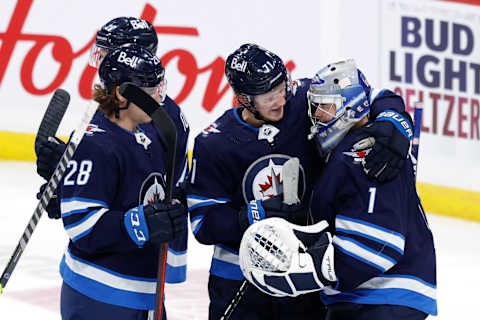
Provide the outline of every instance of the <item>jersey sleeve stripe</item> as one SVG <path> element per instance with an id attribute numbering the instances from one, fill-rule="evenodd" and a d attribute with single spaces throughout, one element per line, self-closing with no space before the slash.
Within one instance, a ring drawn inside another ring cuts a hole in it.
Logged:
<path id="1" fill-rule="evenodd" d="M 72 214 L 71 211 L 81 210 L 90 208 L 96 206 L 105 207 L 103 208 L 108 208 L 109 206 L 104 202 L 92 199 L 80 198 L 69 198 L 65 199 L 61 199 L 61 209 L 62 215 L 68 215 Z"/>
<path id="2" fill-rule="evenodd" d="M 61 217 L 65 217 L 80 213 L 84 213 L 89 211 L 89 209 L 87 208 L 83 209 L 79 209 L 66 212 L 61 214 Z"/>
<path id="3" fill-rule="evenodd" d="M 93 211 L 81 220 L 73 224 L 65 226 L 68 235 L 73 242 L 83 237 L 89 233 L 97 221 L 101 218 L 104 213 L 109 210 L 105 208 Z"/>
<path id="4" fill-rule="evenodd" d="M 167 257 L 167 262 L 170 266 L 174 267 L 178 267 L 185 266 L 187 263 L 187 253 L 186 251 L 180 252 L 175 252 L 175 251 L 168 248 Z"/>
<path id="5" fill-rule="evenodd" d="M 217 244 L 218 245 L 215 245 L 214 251 L 213 258 L 219 260 L 232 264 L 239 265 L 239 258 L 238 253 L 237 253 L 232 250 L 225 247 L 221 245 Z"/>
<path id="6" fill-rule="evenodd" d="M 226 203 L 230 201 L 229 199 L 221 198 L 216 199 L 212 198 L 206 198 L 195 196 L 187 196 L 187 203 L 190 211 L 200 207 L 212 205 L 221 204 Z"/>
<path id="7" fill-rule="evenodd" d="M 335 235 L 333 239 L 333 243 L 335 247 L 344 253 L 371 266 L 384 272 L 388 270 L 393 267 L 397 262 L 391 258 L 373 250 L 370 248 L 352 239 Z"/>
<path id="8" fill-rule="evenodd" d="M 403 235 L 379 226 L 359 220 L 350 218 L 340 215 L 338 215 L 335 222 L 336 230 L 341 231 L 347 233 L 358 235 L 369 239 L 386 245 L 397 251 L 401 254 L 403 254 L 405 245 L 405 239 Z"/>
<path id="9" fill-rule="evenodd" d="M 201 227 L 203 223 L 203 219 L 204 217 L 205 216 L 202 215 L 198 216 L 191 218 L 191 225 L 192 231 L 194 234 L 195 235 Z"/>
<path id="10" fill-rule="evenodd" d="M 431 284 L 416 277 L 407 275 L 383 275 L 371 279 L 367 281 L 360 285 L 357 289 L 404 289 L 416 292 L 435 300 L 436 300 L 436 286 Z"/>
<path id="11" fill-rule="evenodd" d="M 69 269 L 75 273 L 96 281 L 107 286 L 118 289 L 142 293 L 155 294 L 156 290 L 156 279 L 140 278 L 133 277 L 119 274 L 75 257 L 68 251 L 65 254 L 65 262 Z"/>

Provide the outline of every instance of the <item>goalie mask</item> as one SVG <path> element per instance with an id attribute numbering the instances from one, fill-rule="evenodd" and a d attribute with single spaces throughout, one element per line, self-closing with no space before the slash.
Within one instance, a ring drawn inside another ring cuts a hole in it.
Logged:
<path id="1" fill-rule="evenodd" d="M 325 157 L 330 151 L 334 149 L 352 127 L 366 115 L 367 115 L 370 109 L 368 98 L 370 87 L 361 72 L 356 66 L 355 61 L 351 59 L 328 65 L 316 73 L 312 80 L 310 87 L 307 93 L 308 107 L 308 115 L 312 123 L 309 139 L 315 139 L 317 149 L 322 157 Z"/>
<path id="2" fill-rule="evenodd" d="M 285 100 L 288 101 L 292 91 L 292 84 L 289 73 L 280 57 L 273 53 L 255 44 L 245 44 L 227 57 L 225 65 L 225 74 L 230 85 L 234 91 L 240 104 L 244 106 L 254 114 L 257 119 L 263 120 L 255 107 L 254 98 L 257 95 L 266 94 L 283 82 L 285 83 Z"/>
<path id="3" fill-rule="evenodd" d="M 324 230 L 329 226 L 325 220 L 314 225 L 305 227 L 292 224 L 281 218 L 268 218 L 252 224 L 245 232 L 241 241 L 239 253 L 240 267 L 246 279 L 264 293 L 277 297 L 294 296 L 320 290 L 326 286 L 332 284 L 337 281 L 334 269 L 334 250 L 330 233 Z M 307 252 L 307 247 L 314 246 L 321 241 L 321 252 L 313 259 L 311 254 Z"/>
<path id="4" fill-rule="evenodd" d="M 89 61 L 89 65 L 95 68 L 99 67 L 103 59 L 107 55 L 108 51 L 126 44 L 136 44 L 146 49 L 155 55 L 157 50 L 158 38 L 154 27 L 150 22 L 140 19 L 132 17 L 118 17 L 105 24 L 97 33 L 95 42 L 90 51 Z"/>

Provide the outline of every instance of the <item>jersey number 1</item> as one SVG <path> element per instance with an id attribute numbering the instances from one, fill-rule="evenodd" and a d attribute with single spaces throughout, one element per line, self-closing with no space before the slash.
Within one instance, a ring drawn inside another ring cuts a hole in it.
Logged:
<path id="1" fill-rule="evenodd" d="M 376 187 L 370 187 L 368 192 L 370 193 L 369 198 L 368 213 L 371 214 L 373 213 L 375 204 L 376 191 Z"/>

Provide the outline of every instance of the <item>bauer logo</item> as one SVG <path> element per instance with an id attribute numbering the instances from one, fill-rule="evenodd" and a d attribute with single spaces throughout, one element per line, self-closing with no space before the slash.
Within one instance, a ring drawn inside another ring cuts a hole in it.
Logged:
<path id="1" fill-rule="evenodd" d="M 240 72 L 245 72 L 246 67 L 247 63 L 246 61 L 242 61 L 240 64 L 237 59 L 238 58 L 233 58 L 231 64 L 231 68 Z"/>

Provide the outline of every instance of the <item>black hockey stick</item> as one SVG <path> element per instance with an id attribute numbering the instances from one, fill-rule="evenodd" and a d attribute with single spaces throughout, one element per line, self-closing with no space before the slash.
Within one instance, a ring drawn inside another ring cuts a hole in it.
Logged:
<path id="1" fill-rule="evenodd" d="M 67 168 L 68 164 L 82 139 L 92 118 L 98 107 L 98 103 L 93 101 L 88 107 L 84 114 L 82 119 L 78 127 L 75 131 L 67 145 L 66 149 L 52 175 L 35 209 L 33 214 L 28 223 L 8 263 L 4 270 L 0 279 L 0 295 L 3 290 L 17 264 L 37 225 L 60 181 Z"/>
<path id="2" fill-rule="evenodd" d="M 39 143 L 39 139 L 47 140 L 49 136 L 50 137 L 54 137 L 56 133 L 62 119 L 65 113 L 67 108 L 70 101 L 70 96 L 68 92 L 62 89 L 57 89 L 51 99 L 49 103 L 46 111 L 43 117 L 39 127 L 35 141 L 35 152 L 38 156 Z"/>
<path id="3" fill-rule="evenodd" d="M 414 132 L 411 149 L 412 161 L 414 165 L 414 171 L 415 179 L 416 181 L 418 166 L 418 157 L 420 137 L 422 120 L 423 111 L 423 107 L 422 103 L 418 102 L 419 103 L 415 103 L 414 115 L 413 119 L 414 123 Z"/>
<path id="4" fill-rule="evenodd" d="M 120 86 L 119 93 L 129 101 L 134 103 L 152 118 L 153 122 L 159 129 L 163 136 L 159 139 L 166 142 L 167 161 L 166 166 L 166 180 L 165 201 L 169 203 L 172 199 L 172 195 L 174 182 L 174 175 L 177 139 L 177 129 L 175 124 L 166 111 L 164 107 L 160 106 L 158 102 L 140 88 L 130 83 L 125 83 Z M 157 275 L 157 283 L 154 314 L 154 320 L 162 320 L 162 314 L 165 277 L 168 243 L 164 246 L 161 246 L 159 252 L 159 265 Z"/>

